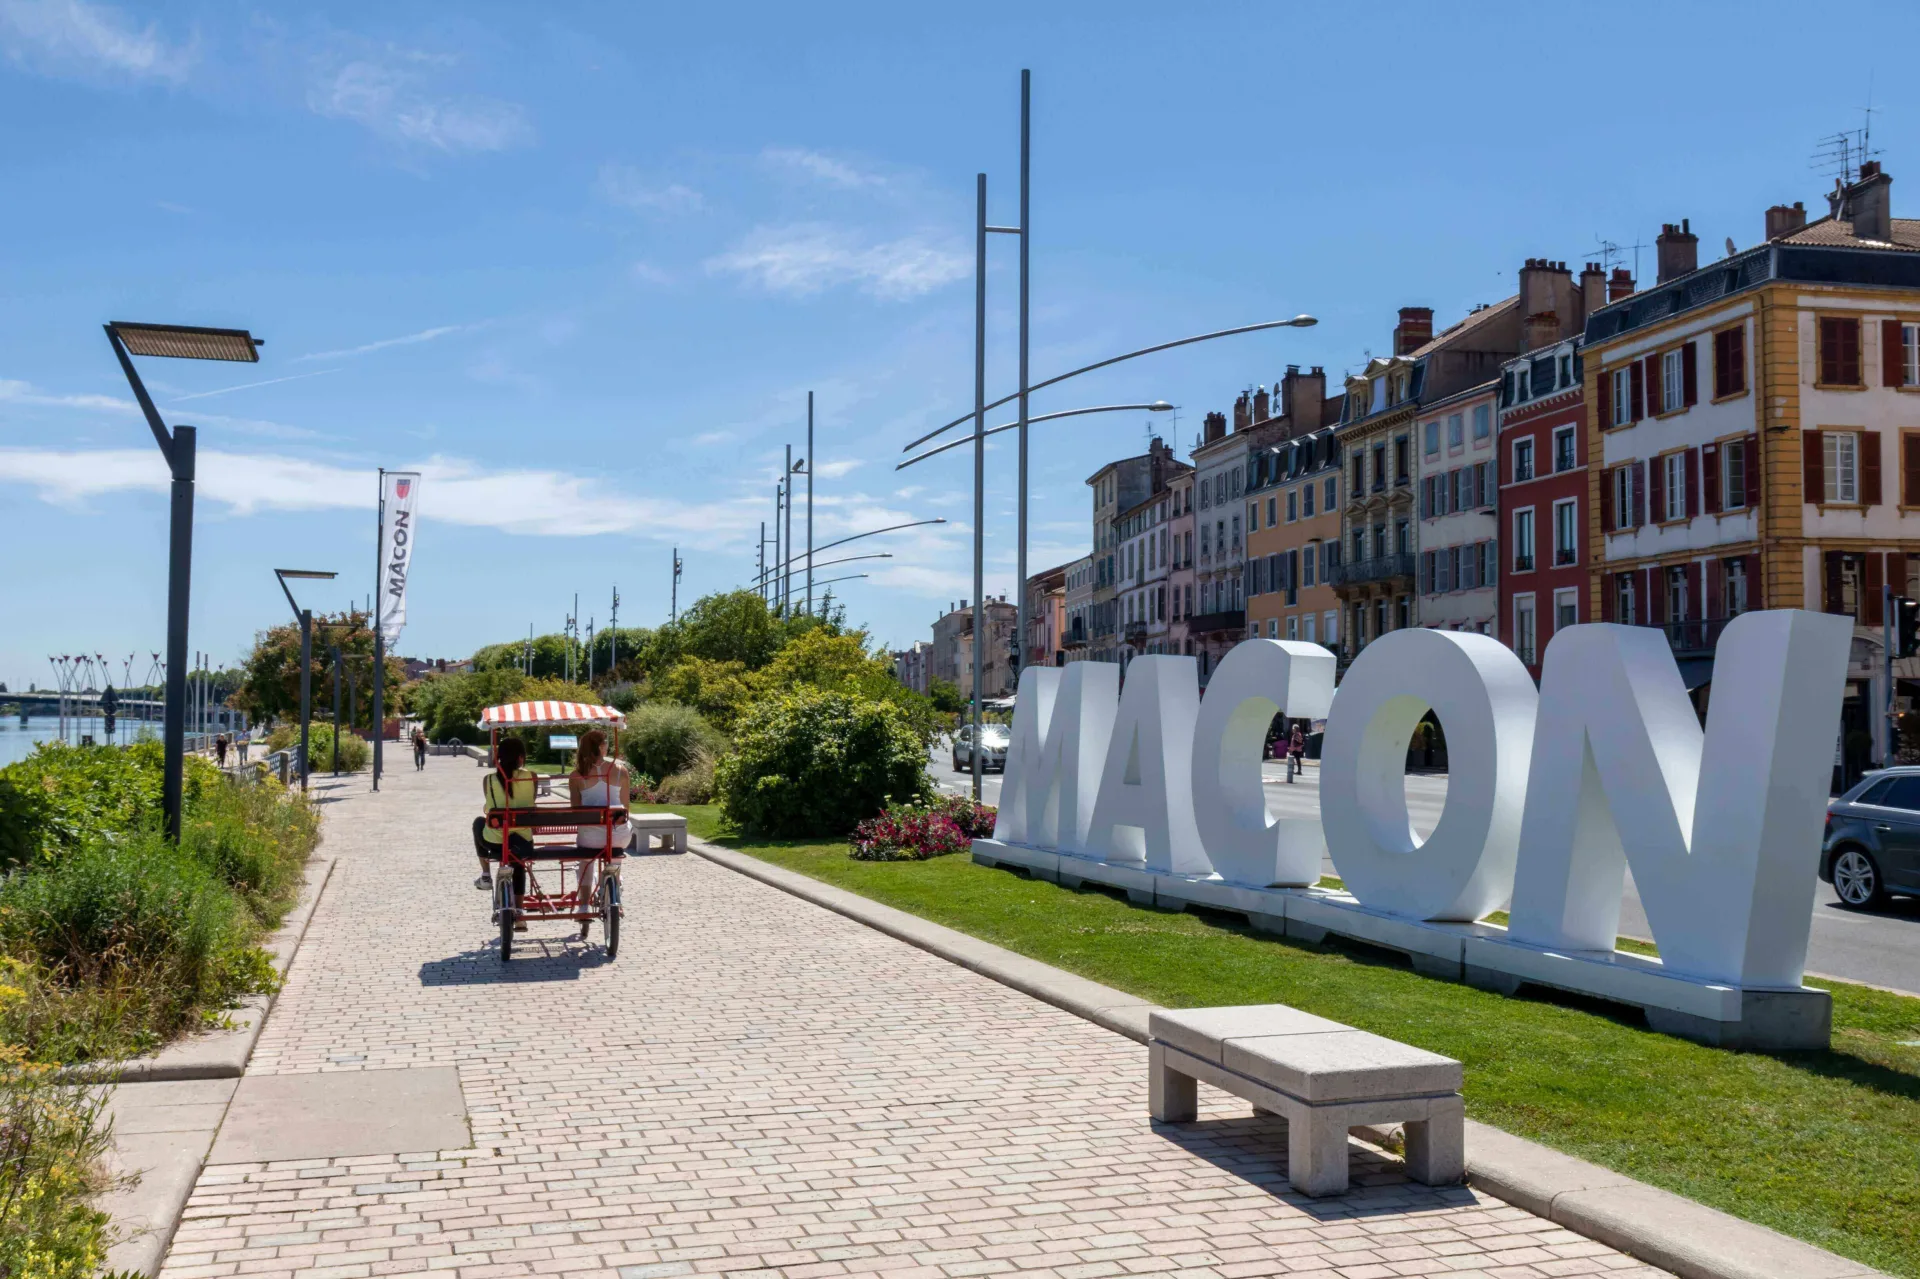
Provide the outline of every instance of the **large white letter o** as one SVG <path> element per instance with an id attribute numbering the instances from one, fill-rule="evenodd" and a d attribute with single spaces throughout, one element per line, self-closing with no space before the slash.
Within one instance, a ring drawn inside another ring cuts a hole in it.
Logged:
<path id="1" fill-rule="evenodd" d="M 1408 629 L 1389 632 L 1367 645 L 1351 666 L 1335 699 L 1322 750 L 1321 815 L 1330 854 L 1347 888 L 1363 905 L 1418 919 L 1472 921 L 1503 905 L 1511 891 L 1530 759 L 1538 694 L 1525 668 L 1512 651 L 1492 637 L 1466 632 Z M 1434 832 L 1423 842 L 1413 837 L 1403 781 L 1411 731 L 1430 708 L 1438 715 L 1446 734 L 1449 781 L 1446 803 Z"/>

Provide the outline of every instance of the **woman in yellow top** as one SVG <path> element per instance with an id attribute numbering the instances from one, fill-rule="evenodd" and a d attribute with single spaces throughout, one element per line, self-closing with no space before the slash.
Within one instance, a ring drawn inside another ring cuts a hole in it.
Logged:
<path id="1" fill-rule="evenodd" d="M 483 798 L 487 814 L 506 808 L 531 808 L 535 806 L 536 776 L 525 767 L 525 746 L 519 739 L 509 737 L 501 741 L 496 752 L 497 769 L 483 777 Z M 481 872 L 473 884 L 484 892 L 493 886 L 490 863 L 499 860 L 503 832 L 488 825 L 487 817 L 483 815 L 474 820 L 473 833 Z M 512 849 L 518 855 L 531 855 L 532 847 L 526 827 L 517 827 L 506 833 Z M 516 866 L 513 871 L 513 886 L 516 903 L 524 898 L 526 876 L 524 867 Z M 524 931 L 527 925 L 522 919 L 515 924 L 515 931 Z"/>

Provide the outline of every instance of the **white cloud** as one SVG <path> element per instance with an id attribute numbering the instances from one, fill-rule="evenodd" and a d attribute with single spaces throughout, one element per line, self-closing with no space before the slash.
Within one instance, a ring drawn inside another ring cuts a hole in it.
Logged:
<path id="1" fill-rule="evenodd" d="M 699 434 L 693 437 L 690 443 L 697 447 L 706 447 L 729 442 L 735 438 L 735 433 L 728 430 L 716 430 Z"/>
<path id="2" fill-rule="evenodd" d="M 296 362 L 350 358 L 393 347 L 422 343 L 453 333 L 478 326 L 468 325 L 447 325 L 434 327 L 403 336 L 379 340 L 348 348 L 310 353 L 296 357 Z"/>
<path id="3" fill-rule="evenodd" d="M 709 272 L 737 275 L 771 292 L 807 296 L 827 288 L 850 283 L 881 299 L 898 300 L 919 296 L 966 276 L 971 266 L 968 259 L 916 235 L 867 245 L 845 229 L 815 224 L 801 225 L 755 229 L 737 247 L 706 262 Z"/>
<path id="4" fill-rule="evenodd" d="M 743 535 L 756 526 L 758 502 L 681 502 L 649 493 L 630 493 L 592 479 L 552 470 L 486 471 L 465 460 L 436 457 L 421 464 L 423 518 L 531 536 L 568 537 L 631 533 L 668 541 L 691 525 L 718 536 Z M 262 512 L 363 509 L 372 505 L 372 469 L 279 455 L 203 450 L 198 455 L 198 495 L 244 517 Z M 0 482 L 32 487 L 45 502 L 66 506 L 81 506 L 89 499 L 126 491 L 166 492 L 170 478 L 158 452 L 150 448 L 106 450 L 0 449 Z"/>
<path id="5" fill-rule="evenodd" d="M 820 477 L 829 479 L 842 477 L 848 474 L 863 464 L 862 460 L 856 459 L 846 459 L 821 463 L 816 469 L 815 474 Z"/>
<path id="6" fill-rule="evenodd" d="M 850 189 L 886 186 L 888 180 L 880 175 L 861 171 L 850 164 L 819 152 L 801 148 L 766 148 L 761 157 L 772 165 L 795 172 L 832 186 Z"/>
<path id="7" fill-rule="evenodd" d="M 159 36 L 153 23 L 140 28 L 118 9 L 77 0 L 0 0 L 0 42 L 15 61 L 49 71 L 75 71 L 124 79 L 180 82 L 187 74 L 194 57 L 193 47 L 173 45 Z"/>
<path id="8" fill-rule="evenodd" d="M 134 412 L 139 408 L 133 401 L 111 396 L 95 394 L 60 394 L 41 391 L 26 381 L 14 379 L 0 379 L 0 403 L 14 403 L 46 407 L 60 407 L 123 412 Z"/>
<path id="9" fill-rule="evenodd" d="M 353 61 L 323 75 L 309 88 L 308 106 L 322 116 L 352 120 L 391 140 L 428 146 L 448 153 L 501 151 L 531 143 L 534 133 L 520 105 L 483 97 L 434 97 L 425 92 L 415 71 L 364 59 Z M 419 65 L 432 59 L 414 58 L 408 60 Z"/>
<path id="10" fill-rule="evenodd" d="M 599 186 L 604 197 L 614 204 L 636 211 L 663 214 L 680 214 L 696 212 L 704 207 L 704 198 L 698 191 L 677 182 L 652 183 L 634 167 L 610 163 L 602 166 L 599 177 Z"/>

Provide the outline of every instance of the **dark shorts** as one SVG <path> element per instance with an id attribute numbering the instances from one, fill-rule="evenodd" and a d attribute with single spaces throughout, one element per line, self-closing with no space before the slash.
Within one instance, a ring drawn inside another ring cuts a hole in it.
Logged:
<path id="1" fill-rule="evenodd" d="M 500 847 L 485 840 L 484 836 L 487 820 L 484 815 L 474 819 L 473 828 L 473 837 L 477 854 L 486 860 L 497 861 L 500 857 Z M 524 856 L 530 856 L 533 849 L 528 837 L 518 833 L 509 833 L 508 839 L 515 853 Z"/>

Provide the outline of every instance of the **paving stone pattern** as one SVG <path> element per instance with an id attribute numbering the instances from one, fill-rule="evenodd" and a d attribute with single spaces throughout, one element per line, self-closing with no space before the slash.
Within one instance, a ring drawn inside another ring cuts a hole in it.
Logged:
<path id="1" fill-rule="evenodd" d="M 498 962 L 469 844 L 480 772 L 465 759 L 433 758 L 424 774 L 400 767 L 376 797 L 361 782 L 327 791 L 326 850 L 340 860 L 250 1068 L 256 1074 L 455 1065 L 473 1127 L 467 1149 L 207 1167 L 162 1273 L 166 1276 L 301 1275 L 309 1279 L 429 1273 L 481 1276 L 857 1275 L 1310 1275 L 1323 1277 L 1657 1275 L 1631 1259 L 1468 1188 L 1433 1189 L 1405 1181 L 1393 1162 L 1354 1146 L 1354 1194 L 1316 1203 L 1286 1188 L 1284 1127 L 1204 1088 L 1200 1124 L 1158 1130 L 1147 1120 L 1145 1050 L 1128 1040 L 803 901 L 692 856 L 650 856 L 628 864 L 624 950 L 617 963 L 541 924 L 506 969 Z"/>

